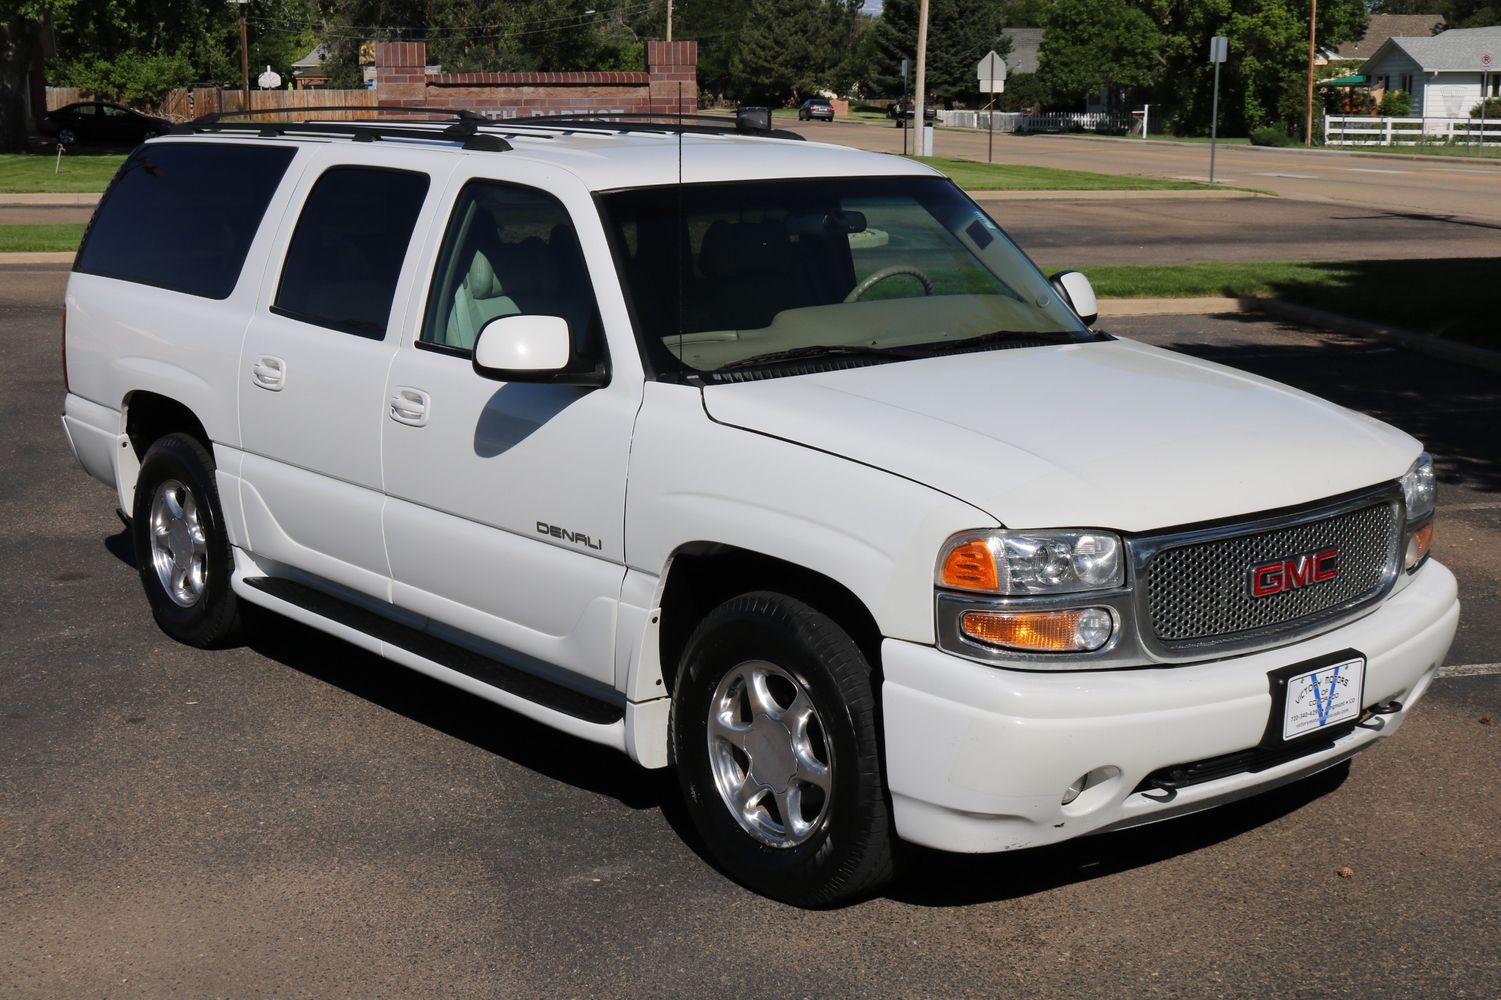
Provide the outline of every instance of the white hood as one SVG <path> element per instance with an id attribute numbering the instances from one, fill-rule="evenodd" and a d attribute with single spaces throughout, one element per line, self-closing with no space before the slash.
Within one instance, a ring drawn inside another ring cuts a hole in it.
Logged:
<path id="1" fill-rule="evenodd" d="M 706 412 L 716 421 L 835 454 L 920 482 L 964 500 L 1011 527 L 1077 526 L 1136 532 L 1237 516 L 1301 504 L 1398 478 L 1422 450 L 1418 441 L 1388 425 L 1288 387 L 1212 363 L 1125 340 L 976 353 L 705 388 Z"/>

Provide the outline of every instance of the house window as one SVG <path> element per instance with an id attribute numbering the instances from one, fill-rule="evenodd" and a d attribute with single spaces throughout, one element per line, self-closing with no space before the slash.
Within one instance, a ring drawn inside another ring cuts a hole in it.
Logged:
<path id="1" fill-rule="evenodd" d="M 1400 89 L 1411 94 L 1413 87 L 1413 78 L 1411 74 L 1403 74 L 1400 78 Z"/>

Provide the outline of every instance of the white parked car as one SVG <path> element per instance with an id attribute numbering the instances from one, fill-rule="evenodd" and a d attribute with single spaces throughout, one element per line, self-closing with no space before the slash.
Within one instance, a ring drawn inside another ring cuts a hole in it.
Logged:
<path id="1" fill-rule="evenodd" d="M 890 875 L 899 841 L 964 853 L 1012 850 L 1191 813 L 1327 769 L 1398 729 L 1446 654 L 1459 616 L 1454 576 L 1432 559 L 1434 468 L 1414 438 L 1364 416 L 1242 372 L 1092 331 L 1093 295 L 1080 274 L 1048 278 L 950 181 L 914 161 L 782 138 L 615 123 L 483 123 L 204 124 L 138 148 L 100 201 L 66 290 L 64 427 L 83 467 L 118 490 L 153 613 L 169 636 L 205 648 L 234 641 L 243 605 L 264 607 L 655 768 L 673 765 L 704 842 L 733 878 L 781 900 L 819 906 L 871 891 Z"/>

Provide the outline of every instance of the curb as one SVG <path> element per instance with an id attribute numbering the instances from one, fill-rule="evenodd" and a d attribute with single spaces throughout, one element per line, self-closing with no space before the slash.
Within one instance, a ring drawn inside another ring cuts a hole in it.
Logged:
<path id="1" fill-rule="evenodd" d="M 102 195 L 99 191 L 90 193 L 10 193 L 0 194 L 0 206 L 61 206 L 90 207 L 95 206 Z"/>
<path id="2" fill-rule="evenodd" d="M 75 257 L 75 251 L 66 252 L 28 252 L 0 253 L 0 266 L 11 265 L 29 265 L 44 264 L 48 265 L 63 264 L 71 265 Z"/>
<path id="3" fill-rule="evenodd" d="M 1274 298 L 1238 297 L 1204 297 L 1173 299 L 1099 299 L 1100 316 L 1105 318 L 1159 315 L 1208 315 L 1230 313 L 1260 313 L 1270 317 L 1302 325 L 1391 344 L 1415 353 L 1501 373 L 1501 351 L 1432 337 L 1414 331 L 1350 317 Z"/>
<path id="4" fill-rule="evenodd" d="M 1270 193 L 1245 189 L 1200 189 L 1125 190 L 987 190 L 976 191 L 965 189 L 965 193 L 975 202 L 998 201 L 1030 201 L 1077 200 L 1119 201 L 1124 200 L 1216 200 L 1246 198 L 1274 198 L 1279 196 Z"/>

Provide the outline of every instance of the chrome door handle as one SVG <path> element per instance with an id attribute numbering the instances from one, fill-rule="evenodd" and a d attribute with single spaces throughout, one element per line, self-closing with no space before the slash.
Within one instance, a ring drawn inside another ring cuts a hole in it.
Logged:
<path id="1" fill-rule="evenodd" d="M 273 356 L 262 355 L 257 357 L 251 368 L 251 378 L 253 383 L 262 388 L 272 391 L 279 391 L 285 386 L 286 366 L 284 361 Z"/>
<path id="2" fill-rule="evenodd" d="M 393 420 L 411 426 L 425 426 L 429 416 L 430 398 L 426 392 L 412 387 L 398 386 L 391 398 L 389 412 Z"/>

